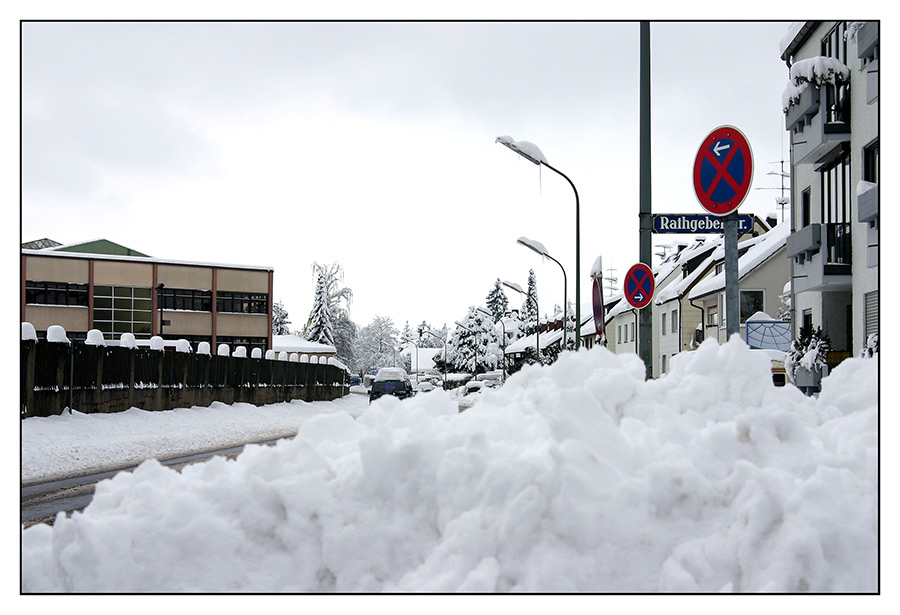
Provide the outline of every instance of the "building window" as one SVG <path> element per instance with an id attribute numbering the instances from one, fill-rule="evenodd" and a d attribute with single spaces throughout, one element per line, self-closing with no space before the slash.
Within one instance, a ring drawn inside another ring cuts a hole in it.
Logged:
<path id="1" fill-rule="evenodd" d="M 803 311 L 802 316 L 802 328 L 811 330 L 813 323 L 811 310 L 808 309 Z"/>
<path id="2" fill-rule="evenodd" d="M 240 293 L 219 291 L 217 294 L 217 312 L 245 313 L 254 314 L 268 314 L 268 295 L 264 293 Z"/>
<path id="3" fill-rule="evenodd" d="M 661 335 L 665 335 L 666 333 L 666 314 L 662 312 L 661 317 Z"/>
<path id="4" fill-rule="evenodd" d="M 850 173 L 850 167 L 849 154 L 845 151 L 835 162 L 822 169 L 821 176 L 822 202 L 822 222 L 827 223 L 847 223 L 850 219 L 849 205 Z"/>
<path id="5" fill-rule="evenodd" d="M 667 369 L 666 360 L 666 355 L 662 355 L 661 358 L 661 373 L 666 373 Z"/>
<path id="6" fill-rule="evenodd" d="M 622 325 L 617 325 L 617 341 L 618 343 L 622 343 L 621 326 Z"/>
<path id="7" fill-rule="evenodd" d="M 869 335 L 879 333 L 879 293 L 877 290 L 864 295 L 865 303 L 865 317 L 864 334 L 867 341 Z"/>
<path id="8" fill-rule="evenodd" d="M 765 294 L 763 290 L 740 290 L 740 307 L 741 313 L 740 322 L 743 323 L 757 312 L 764 311 L 765 304 L 764 302 Z"/>
<path id="9" fill-rule="evenodd" d="M 740 324 L 745 323 L 747 319 L 758 311 L 764 311 L 764 290 L 739 290 L 740 316 Z M 727 328 L 726 303 L 725 292 L 720 292 L 719 297 L 720 328 Z"/>
<path id="10" fill-rule="evenodd" d="M 850 122 L 850 106 L 849 85 L 845 83 L 838 85 L 823 85 L 822 90 L 826 99 L 826 115 L 825 122 Z M 821 42 L 821 55 L 833 58 L 849 66 L 847 52 L 846 31 L 847 27 L 846 22 L 839 22 Z"/>
<path id="11" fill-rule="evenodd" d="M 714 327 L 718 326 L 718 315 L 717 311 L 710 311 L 708 314 L 707 326 Z"/>
<path id="12" fill-rule="evenodd" d="M 879 169 L 879 143 L 877 139 L 875 142 L 863 149 L 863 180 L 874 183 L 878 183 Z"/>
<path id="13" fill-rule="evenodd" d="M 102 332 L 105 339 L 118 339 L 122 333 L 132 333 L 138 338 L 149 338 L 151 334 L 151 288 L 122 286 L 94 285 L 94 309 L 93 313 L 94 327 Z"/>
<path id="14" fill-rule="evenodd" d="M 811 189 L 809 187 L 801 193 L 801 228 L 811 225 Z"/>
<path id="15" fill-rule="evenodd" d="M 212 307 L 212 291 L 202 290 L 163 288 L 160 294 L 159 298 L 161 306 L 164 310 L 185 310 L 211 312 Z"/>
<path id="16" fill-rule="evenodd" d="M 79 306 L 88 307 L 88 284 L 34 281 L 28 280 L 26 284 L 26 304 L 47 305 Z"/>
<path id="17" fill-rule="evenodd" d="M 672 310 L 671 315 L 671 331 L 674 333 L 678 331 L 677 320 L 677 310 Z"/>

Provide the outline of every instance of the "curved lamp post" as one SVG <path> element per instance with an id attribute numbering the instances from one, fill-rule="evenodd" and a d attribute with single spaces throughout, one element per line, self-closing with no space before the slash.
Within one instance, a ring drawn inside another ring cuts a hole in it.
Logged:
<path id="1" fill-rule="evenodd" d="M 570 185 L 575 193 L 576 209 L 575 249 L 576 253 L 575 261 L 576 269 L 576 302 L 575 306 L 576 314 L 576 327 L 575 346 L 576 352 L 580 346 L 580 337 L 577 333 L 580 327 L 580 236 L 580 205 L 577 190 L 572 181 L 562 172 L 548 164 L 546 158 L 541 151 L 535 144 L 525 141 L 516 141 L 508 136 L 498 136 L 495 141 L 502 144 L 536 165 L 544 165 L 565 179 Z"/>
<path id="2" fill-rule="evenodd" d="M 540 325 L 540 316 L 537 297 L 534 297 L 537 313 L 537 324 L 536 341 L 537 359 L 540 364 L 542 364 L 539 341 Z M 502 284 L 524 296 L 527 298 L 527 293 L 517 284 L 505 280 Z"/>
<path id="3" fill-rule="evenodd" d="M 563 275 L 564 281 L 563 321 L 563 342 L 561 346 L 561 350 L 565 350 L 567 339 L 567 278 L 564 268 L 559 261 L 554 258 L 547 252 L 545 247 L 539 242 L 535 240 L 530 240 L 525 237 L 520 237 L 516 242 L 534 251 L 544 257 L 548 258 L 560 266 Z"/>
<path id="4" fill-rule="evenodd" d="M 501 317 L 499 321 L 501 325 L 503 333 L 503 338 L 502 349 L 503 353 L 502 376 L 503 381 L 505 382 L 506 372 L 506 336 L 505 325 Z M 482 308 L 476 306 L 476 310 L 484 314 L 493 319 L 494 315 Z"/>

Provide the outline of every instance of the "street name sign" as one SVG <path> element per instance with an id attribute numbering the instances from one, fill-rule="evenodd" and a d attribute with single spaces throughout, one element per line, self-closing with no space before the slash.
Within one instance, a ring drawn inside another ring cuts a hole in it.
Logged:
<path id="1" fill-rule="evenodd" d="M 701 144 L 695 159 L 693 171 L 693 183 L 698 200 L 704 209 L 715 216 L 724 216 L 736 211 L 747 195 L 752 180 L 753 164 L 752 153 L 746 137 L 735 127 L 726 125 L 716 128 L 705 137 Z"/>
<path id="2" fill-rule="evenodd" d="M 725 226 L 721 217 L 708 214 L 653 214 L 653 233 L 712 234 L 720 234 L 725 232 Z M 753 228 L 753 215 L 738 215 L 738 233 L 745 233 L 751 232 Z"/>
<path id="3" fill-rule="evenodd" d="M 625 276 L 624 285 L 625 289 L 624 294 L 626 299 L 631 306 L 638 309 L 644 308 L 651 302 L 655 288 L 655 281 L 651 270 L 645 263 L 637 263 L 630 268 Z"/>

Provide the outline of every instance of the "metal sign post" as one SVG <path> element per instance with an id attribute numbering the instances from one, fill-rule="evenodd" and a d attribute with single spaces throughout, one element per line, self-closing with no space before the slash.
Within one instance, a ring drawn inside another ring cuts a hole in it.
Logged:
<path id="1" fill-rule="evenodd" d="M 740 305 L 737 236 L 738 232 L 738 219 L 737 210 L 749 191 L 753 173 L 752 151 L 746 137 L 735 126 L 719 126 L 705 137 L 695 158 L 693 173 L 693 179 L 696 195 L 700 203 L 709 213 L 723 218 L 725 226 L 724 240 L 725 246 L 724 268 L 725 272 L 725 321 L 727 338 L 740 332 Z"/>

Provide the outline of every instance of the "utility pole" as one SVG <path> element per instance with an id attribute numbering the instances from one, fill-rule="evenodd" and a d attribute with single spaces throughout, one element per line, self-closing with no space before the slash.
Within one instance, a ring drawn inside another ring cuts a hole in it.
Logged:
<path id="1" fill-rule="evenodd" d="M 652 269 L 652 230 L 651 165 L 651 111 L 650 64 L 650 25 L 648 21 L 640 21 L 640 168 L 639 261 Z M 651 306 L 639 310 L 638 345 L 638 354 L 645 364 L 647 378 L 652 377 L 652 311 Z"/>

